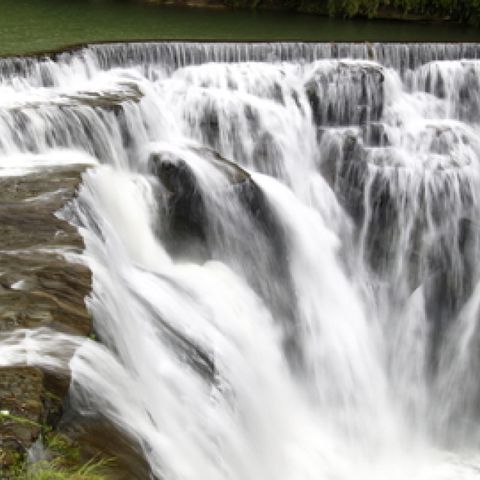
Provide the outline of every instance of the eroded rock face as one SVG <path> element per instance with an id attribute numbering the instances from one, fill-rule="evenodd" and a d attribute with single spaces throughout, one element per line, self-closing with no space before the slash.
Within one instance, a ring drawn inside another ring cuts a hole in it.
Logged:
<path id="1" fill-rule="evenodd" d="M 0 331 L 8 331 L 17 328 L 34 328 L 45 326 L 72 333 L 87 335 L 91 328 L 91 319 L 85 307 L 84 298 L 90 292 L 91 276 L 89 269 L 83 265 L 65 260 L 64 253 L 80 253 L 83 248 L 83 241 L 75 228 L 55 215 L 74 195 L 84 167 L 71 167 L 67 169 L 54 169 L 21 177 L 5 177 L 0 179 L 0 262 L 2 266 L 0 273 Z"/>
<path id="2" fill-rule="evenodd" d="M 84 335 L 90 334 L 92 323 L 84 301 L 91 288 L 91 273 L 87 267 L 79 263 L 73 263 L 65 258 L 65 253 L 78 254 L 83 250 L 83 241 L 77 230 L 55 214 L 74 197 L 84 166 L 70 166 L 61 168 L 52 168 L 20 177 L 0 177 L 0 331 L 5 333 L 20 328 L 46 327 L 75 334 Z M 56 377 L 33 366 L 12 366 L 0 368 L 0 473 L 1 478 L 8 478 L 6 472 L 28 449 L 39 437 L 43 425 L 53 426 L 60 419 L 63 401 L 68 390 L 69 379 Z"/>

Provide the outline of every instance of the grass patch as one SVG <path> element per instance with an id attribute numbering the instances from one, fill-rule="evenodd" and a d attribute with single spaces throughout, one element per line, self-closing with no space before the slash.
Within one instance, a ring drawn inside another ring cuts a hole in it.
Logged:
<path id="1" fill-rule="evenodd" d="M 51 433 L 49 428 L 27 418 L 13 414 L 6 410 L 0 410 L 0 424 L 14 423 L 42 429 L 45 452 L 45 458 L 35 463 L 29 463 L 25 461 L 25 455 L 21 453 L 14 453 L 10 454 L 11 461 L 7 471 L 0 471 L 0 479 L 17 480 L 107 480 L 111 477 L 110 472 L 114 461 L 101 457 L 96 457 L 87 461 L 83 460 L 79 447 L 65 435 Z"/>
<path id="2" fill-rule="evenodd" d="M 59 457 L 52 460 L 39 462 L 29 466 L 25 472 L 17 479 L 22 480 L 107 480 L 109 477 L 109 469 L 112 463 L 108 460 L 102 459 L 93 459 L 82 465 L 74 467 L 65 465 L 62 458 Z"/>
<path id="3" fill-rule="evenodd" d="M 86 462 L 82 462 L 80 450 L 68 437 L 60 434 L 51 434 L 46 436 L 45 441 L 45 445 L 49 459 L 34 464 L 28 465 L 25 474 L 18 480 L 107 480 L 109 471 L 113 460 L 97 457 Z"/>
<path id="4" fill-rule="evenodd" d="M 37 427 L 41 428 L 41 424 L 40 424 L 29 419 L 25 417 L 14 415 L 7 411 L 0 411 L 0 422 L 5 422 L 12 421 L 16 423 Z"/>
<path id="5" fill-rule="evenodd" d="M 96 457 L 87 461 L 82 461 L 80 450 L 68 437 L 60 434 L 46 434 L 44 441 L 46 452 L 46 459 L 30 464 L 24 461 L 23 457 L 18 456 L 18 461 L 11 467 L 6 477 L 10 480 L 108 480 L 111 476 L 111 468 L 113 465 L 113 460 L 100 457 Z"/>

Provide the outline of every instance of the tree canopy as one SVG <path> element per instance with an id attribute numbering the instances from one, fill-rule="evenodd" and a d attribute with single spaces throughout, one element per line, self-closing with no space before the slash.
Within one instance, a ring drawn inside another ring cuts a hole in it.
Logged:
<path id="1" fill-rule="evenodd" d="M 328 0 L 328 10 L 331 15 L 351 17 L 356 16 L 363 16 L 372 17 L 377 15 L 380 11 L 389 9 L 400 13 L 425 16 L 431 16 L 437 18 L 447 18 L 456 21 L 478 24 L 480 21 L 480 0 Z"/>

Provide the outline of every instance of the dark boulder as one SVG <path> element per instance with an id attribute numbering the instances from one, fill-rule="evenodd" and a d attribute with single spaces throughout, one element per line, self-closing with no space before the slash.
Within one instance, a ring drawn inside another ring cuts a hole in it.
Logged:
<path id="1" fill-rule="evenodd" d="M 384 93 L 383 89 L 384 75 L 381 65 L 364 62 L 339 62 L 319 63 L 317 68 L 305 84 L 305 89 L 312 111 L 313 119 L 318 126 L 356 125 L 362 125 L 372 121 L 379 121 L 382 115 Z"/>
<path id="2" fill-rule="evenodd" d="M 287 347 L 289 351 L 295 350 L 295 294 L 290 277 L 285 233 L 263 193 L 247 172 L 234 163 L 220 156 L 217 152 L 204 148 L 196 148 L 195 152 L 207 160 L 226 176 L 227 181 L 224 190 L 217 192 L 202 191 L 192 170 L 182 158 L 173 158 L 168 154 L 153 154 L 149 161 L 149 169 L 161 182 L 168 191 L 167 204 L 167 226 L 159 230 L 165 245 L 173 256 L 202 261 L 217 258 L 243 274 L 252 287 L 271 308 L 277 320 L 285 325 Z M 214 366 L 205 352 L 199 352 L 194 345 L 182 338 L 180 345 L 189 358 L 195 358 L 194 364 L 209 376 Z M 174 334 L 171 341 L 178 346 L 180 341 Z M 236 223 L 235 229 L 229 228 L 232 221 Z"/>
<path id="3" fill-rule="evenodd" d="M 185 160 L 169 153 L 164 152 L 151 154 L 148 164 L 149 171 L 158 178 L 168 192 L 166 213 L 167 227 L 163 235 L 171 254 L 196 258 L 205 258 L 209 256 L 207 242 L 207 222 L 205 199 L 194 173 Z M 193 149 L 198 155 L 207 160 L 226 177 L 228 184 L 232 186 L 249 180 L 249 174 L 234 163 L 225 159 L 216 152 L 206 147 L 198 147 Z"/>

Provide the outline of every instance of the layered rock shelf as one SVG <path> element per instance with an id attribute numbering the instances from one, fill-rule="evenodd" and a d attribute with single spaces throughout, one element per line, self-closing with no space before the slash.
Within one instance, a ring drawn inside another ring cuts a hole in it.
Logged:
<path id="1" fill-rule="evenodd" d="M 91 318 L 86 308 L 85 299 L 91 288 L 91 274 L 88 268 L 77 260 L 84 247 L 82 238 L 76 228 L 60 218 L 58 213 L 73 198 L 80 183 L 85 166 L 67 166 L 50 168 L 20 176 L 0 177 L 0 333 L 5 336 L 18 329 L 31 329 L 46 327 L 57 331 L 86 336 L 91 332 L 92 325 Z M 60 377 L 30 365 L 16 365 L 0 368 L 0 478 L 8 478 L 8 472 L 26 453 L 39 438 L 44 427 L 53 428 L 60 418 L 64 401 L 68 390 L 69 379 Z"/>

